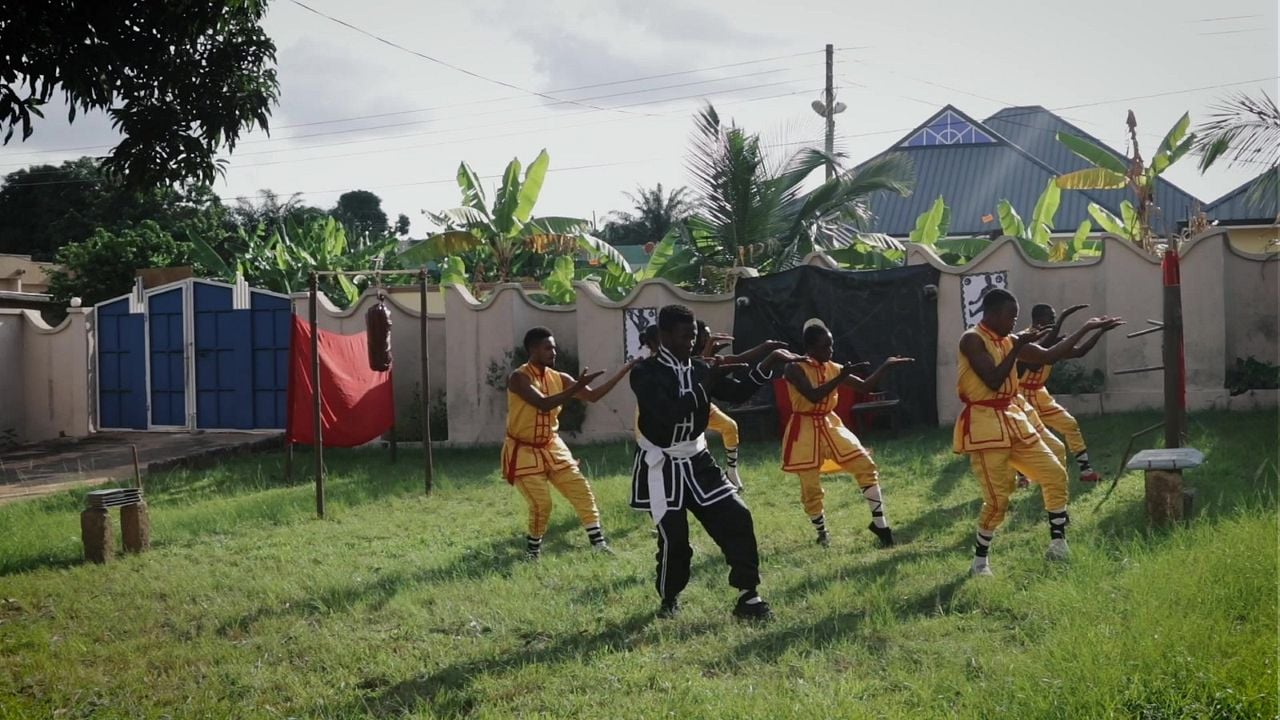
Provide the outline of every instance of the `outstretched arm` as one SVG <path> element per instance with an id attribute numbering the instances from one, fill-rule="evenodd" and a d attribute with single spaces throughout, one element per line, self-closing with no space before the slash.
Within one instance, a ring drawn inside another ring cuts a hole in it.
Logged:
<path id="1" fill-rule="evenodd" d="M 793 363 L 786 368 L 785 375 L 788 381 L 795 386 L 798 392 L 807 399 L 815 404 L 820 403 L 843 383 L 851 378 L 853 370 L 856 366 L 851 365 L 843 367 L 833 378 L 822 384 L 814 387 L 801 366 Z"/>
<path id="2" fill-rule="evenodd" d="M 1061 338 L 1061 331 L 1065 321 L 1070 315 L 1089 307 L 1089 304 L 1078 304 L 1067 308 L 1059 314 L 1051 333 L 1043 340 L 1043 344 L 1050 345 L 1056 344 Z"/>
<path id="3" fill-rule="evenodd" d="M 982 340 L 976 332 L 970 331 L 962 335 L 959 348 L 971 367 L 987 387 L 994 391 L 998 391 L 1008 377 L 1019 357 L 1019 351 L 1045 334 L 1048 329 L 1032 328 L 1013 335 L 1014 348 L 998 365 L 987 350 Z"/>
<path id="4" fill-rule="evenodd" d="M 579 388 L 575 396 L 579 399 L 587 402 L 594 403 L 606 396 L 635 365 L 640 359 L 636 358 L 626 363 L 611 377 L 598 387 L 594 387 L 584 384 Z M 561 373 L 566 385 L 577 382 L 572 375 Z"/>
<path id="5" fill-rule="evenodd" d="M 799 361 L 802 357 L 783 349 L 775 349 L 762 362 L 745 374 L 745 379 L 741 378 L 742 373 L 737 371 L 747 368 L 745 364 L 730 363 L 722 359 L 712 367 L 706 390 L 713 397 L 730 402 L 741 402 L 748 399 L 771 378 L 778 367 Z"/>
<path id="6" fill-rule="evenodd" d="M 1086 333 L 1099 328 L 1108 327 L 1117 327 L 1124 322 L 1118 318 L 1112 318 L 1103 316 L 1090 319 L 1069 337 L 1059 341 L 1047 348 L 1034 343 L 1025 344 L 1017 353 L 1017 359 L 1028 363 L 1041 365 L 1053 363 L 1065 357 L 1069 357 Z"/>
<path id="7" fill-rule="evenodd" d="M 560 392 L 553 395 L 544 395 L 538 388 L 534 387 L 530 378 L 524 372 L 514 372 L 509 376 L 507 386 L 509 390 L 542 412 L 546 412 L 562 405 L 572 398 L 592 380 L 600 376 L 602 372 L 591 372 L 584 367 L 584 373 L 582 377 L 566 387 Z"/>
<path id="8" fill-rule="evenodd" d="M 786 348 L 786 343 L 775 340 L 769 340 L 754 347 L 741 354 L 724 356 L 724 362 L 732 364 L 740 364 L 742 363 L 754 365 L 764 360 L 769 354 L 778 349 Z"/>
<path id="9" fill-rule="evenodd" d="M 846 379 L 846 384 L 860 392 L 871 392 L 878 384 L 893 366 L 901 364 L 914 362 L 914 358 L 891 356 L 884 361 L 881 366 L 868 377 L 864 379 L 852 374 Z M 853 365 L 854 370 L 859 366 Z"/>
<path id="10" fill-rule="evenodd" d="M 1102 335 L 1124 323 L 1117 319 L 1111 324 L 1097 329 L 1095 333 L 1087 338 L 1084 342 L 1074 347 L 1069 357 L 1076 358 L 1082 357 L 1089 353 L 1096 345 Z"/>

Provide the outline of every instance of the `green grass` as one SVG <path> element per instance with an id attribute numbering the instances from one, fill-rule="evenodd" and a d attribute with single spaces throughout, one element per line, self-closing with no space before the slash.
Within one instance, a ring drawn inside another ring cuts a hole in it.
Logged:
<path id="1" fill-rule="evenodd" d="M 1200 491 L 1194 521 L 1173 531 L 1146 531 L 1140 473 L 1126 475 L 1112 499 L 1098 506 L 1105 489 L 1073 485 L 1072 563 L 1053 567 L 1041 558 L 1048 536 L 1038 493 L 1022 491 L 993 548 L 993 581 L 966 578 L 979 490 L 942 430 L 890 440 L 867 438 L 881 464 L 887 511 L 904 543 L 888 552 L 873 548 L 865 503 L 848 477 L 827 481 L 832 549 L 817 548 L 799 503 L 797 481 L 776 469 L 776 446 L 744 446 L 746 481 L 761 543 L 765 593 L 779 616 L 770 626 L 742 626 L 728 617 L 732 597 L 718 550 L 695 529 L 694 574 L 680 619 L 653 621 L 653 544 L 645 516 L 626 509 L 630 455 L 622 445 L 576 448 L 597 492 L 617 557 L 597 558 L 561 499 L 539 564 L 521 562 L 524 501 L 497 477 L 496 451 L 439 452 L 437 491 L 427 499 L 412 452 L 394 466 L 378 451 L 330 454 L 329 520 L 316 522 L 310 484 L 283 485 L 279 456 L 242 458 L 210 471 L 172 473 L 148 481 L 155 549 L 102 567 L 79 563 L 79 492 L 0 507 L 0 718 L 491 717 L 1032 717 L 1253 718 L 1277 713 L 1277 415 L 1273 413 L 1199 414 L 1191 422 L 1192 441 L 1210 460 L 1187 477 Z M 1110 474 L 1129 435 L 1154 419 L 1132 414 L 1085 422 L 1095 464 Z"/>

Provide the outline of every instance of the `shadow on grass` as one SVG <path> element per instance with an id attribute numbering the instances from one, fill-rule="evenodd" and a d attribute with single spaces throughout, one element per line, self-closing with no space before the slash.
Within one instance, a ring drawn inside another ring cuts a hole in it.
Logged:
<path id="1" fill-rule="evenodd" d="M 523 544 L 519 538 L 503 536 L 491 540 L 482 546 L 464 551 L 445 564 L 413 572 L 399 572 L 379 576 L 371 582 L 334 587 L 321 592 L 262 607 L 219 625 L 219 634 L 251 631 L 254 625 L 267 620 L 291 616 L 307 616 L 329 609 L 342 609 L 362 605 L 373 611 L 380 610 L 405 587 L 421 584 L 436 584 L 477 579 L 489 575 L 509 575 L 516 566 L 529 562 L 525 556 Z M 570 530 L 579 528 L 576 518 L 565 518 L 548 529 L 547 537 L 560 537 Z M 550 547 L 544 544 L 543 556 L 564 551 L 590 552 L 582 547 L 569 548 L 567 541 L 561 540 Z"/>
<path id="2" fill-rule="evenodd" d="M 629 647 L 648 626 L 655 621 L 651 611 L 636 612 L 619 621 L 610 622 L 594 633 L 580 632 L 553 638 L 541 633 L 528 637 L 524 648 L 500 657 L 454 663 L 432 673 L 395 682 L 376 677 L 364 679 L 358 686 L 367 694 L 345 712 L 350 716 L 368 714 L 379 718 L 402 717 L 426 706 L 435 717 L 467 717 L 479 712 L 486 696 L 473 690 L 473 685 L 481 679 L 514 672 L 532 664 L 543 668 L 571 660 L 578 661 Z M 685 629 L 685 633 L 694 635 L 709 631 L 714 625 Z"/>
<path id="3" fill-rule="evenodd" d="M 733 667 L 761 662 L 770 663 L 775 662 L 791 649 L 798 646 L 810 650 L 832 645 L 851 638 L 857 638 L 877 652 L 884 650 L 886 641 L 875 633 L 864 628 L 868 611 L 855 609 L 837 612 L 799 626 L 794 625 L 763 633 L 735 647 L 722 658 L 721 662 Z M 967 574 L 961 574 L 944 583 L 902 601 L 894 607 L 894 616 L 904 621 L 947 613 L 956 592 L 967 581 Z M 887 559 L 874 564 L 887 563 Z"/>

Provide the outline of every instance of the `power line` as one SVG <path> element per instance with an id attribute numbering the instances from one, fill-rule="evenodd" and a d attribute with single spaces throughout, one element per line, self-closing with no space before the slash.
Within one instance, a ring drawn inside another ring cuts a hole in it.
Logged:
<path id="1" fill-rule="evenodd" d="M 321 17 L 396 49 L 463 74 L 491 83 L 546 99 L 558 102 L 565 102 L 602 111 L 626 112 L 621 110 L 600 107 L 577 101 L 563 99 L 549 94 L 526 88 L 501 80 L 484 75 L 412 49 L 402 45 L 340 19 L 320 11 L 298 0 L 290 0 L 293 4 Z"/>
<path id="2" fill-rule="evenodd" d="M 461 107 L 503 100 L 517 99 L 522 96 L 510 96 L 493 100 L 473 101 L 376 114 L 278 126 L 276 130 L 387 117 Z M 725 76 L 687 83 L 663 85 L 580 99 L 591 100 L 610 98 L 702 84 L 752 77 L 802 68 L 804 66 L 789 66 L 784 68 Z M 358 132 L 431 123 L 437 120 L 421 120 L 410 122 L 368 126 L 335 131 L 243 141 L 240 145 L 251 145 L 285 141 L 326 135 Z M 740 62 L 695 70 L 667 73 L 640 79 L 649 79 L 674 76 L 770 61 L 815 53 L 809 52 Z M 19 153 L 11 153 L 11 156 L 49 154 L 102 149 L 109 149 L 113 145 L 95 145 L 30 151 Z M 471 116 L 550 107 L 545 102 L 523 107 L 496 110 Z M 593 84 L 576 88 L 583 89 L 634 82 L 638 79 Z M 3 166 L 16 166 L 27 163 L 8 163 Z M 580 114 L 597 111 L 588 109 L 574 114 Z M 682 98 L 669 98 L 673 101 Z"/>

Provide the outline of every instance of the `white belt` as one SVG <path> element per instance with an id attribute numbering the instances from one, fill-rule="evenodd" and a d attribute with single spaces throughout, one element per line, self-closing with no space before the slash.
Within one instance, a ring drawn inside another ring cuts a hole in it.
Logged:
<path id="1" fill-rule="evenodd" d="M 647 466 L 650 512 L 655 525 L 659 524 L 668 510 L 663 471 L 664 462 L 668 458 L 687 461 L 707 449 L 707 444 L 704 435 L 699 435 L 696 439 L 675 444 L 669 447 L 659 447 L 651 442 L 641 434 L 637 432 L 637 442 L 644 454 L 644 460 Z"/>

